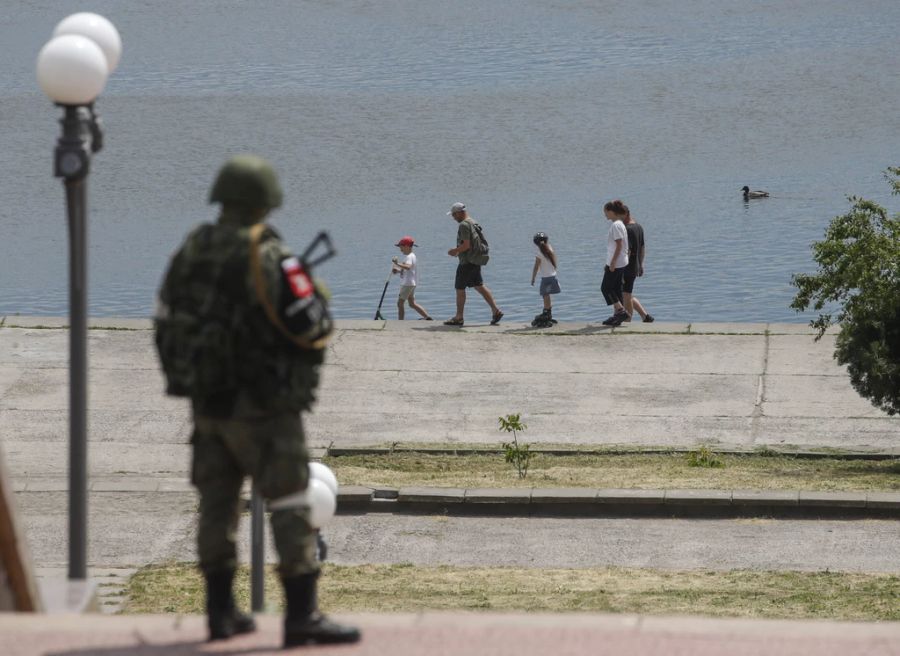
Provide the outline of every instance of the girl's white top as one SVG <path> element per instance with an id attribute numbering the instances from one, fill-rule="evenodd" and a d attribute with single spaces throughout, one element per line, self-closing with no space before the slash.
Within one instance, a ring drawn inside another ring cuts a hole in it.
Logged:
<path id="1" fill-rule="evenodd" d="M 540 260 L 539 277 L 543 278 L 556 276 L 557 272 L 551 261 L 541 252 L 539 247 L 535 246 L 537 258 Z"/>
<path id="2" fill-rule="evenodd" d="M 628 241 L 626 228 L 621 220 L 616 220 L 611 222 L 608 232 L 608 239 L 606 265 L 611 267 L 616 248 L 616 241 L 621 240 L 622 242 L 618 257 L 615 263 L 616 268 L 622 268 L 628 265 Z"/>

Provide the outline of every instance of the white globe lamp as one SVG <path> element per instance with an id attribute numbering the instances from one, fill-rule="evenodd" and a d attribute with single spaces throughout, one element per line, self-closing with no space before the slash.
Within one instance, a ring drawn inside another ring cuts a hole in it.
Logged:
<path id="1" fill-rule="evenodd" d="M 71 15 L 62 20 L 56 27 L 53 33 L 53 37 L 73 34 L 87 37 L 94 41 L 101 49 L 106 57 L 109 74 L 116 69 L 119 62 L 122 50 L 122 42 L 118 31 L 110 21 L 101 15 L 88 12 L 79 12 Z"/>
<path id="2" fill-rule="evenodd" d="M 55 37 L 40 50 L 37 61 L 37 78 L 41 88 L 51 100 L 62 105 L 87 105 L 93 102 L 104 88 L 109 72 L 106 58 L 101 49 L 96 43 L 87 37 L 72 34 Z"/>
<path id="3" fill-rule="evenodd" d="M 336 511 L 337 502 L 336 497 L 325 483 L 318 479 L 311 479 L 306 491 L 307 501 L 310 511 L 310 522 L 313 528 L 319 529 L 326 525 L 333 517 Z"/>
<path id="4" fill-rule="evenodd" d="M 330 468 L 319 462 L 311 462 L 309 465 L 310 479 L 316 479 L 321 481 L 326 484 L 332 493 L 336 497 L 338 492 L 339 486 L 336 476 Z"/>

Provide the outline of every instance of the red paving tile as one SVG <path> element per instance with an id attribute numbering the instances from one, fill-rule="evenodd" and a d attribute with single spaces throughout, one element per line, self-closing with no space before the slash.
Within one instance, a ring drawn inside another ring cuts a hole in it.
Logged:
<path id="1" fill-rule="evenodd" d="M 429 613 L 425 615 L 361 615 L 345 617 L 364 628 L 364 640 L 355 646 L 294 649 L 295 653 L 364 656 L 460 655 L 471 656 L 715 656 L 900 656 L 900 623 L 856 624 L 679 618 L 642 618 L 634 616 Z M 4 656 L 196 656 L 203 654 L 228 654 L 248 656 L 286 652 L 279 649 L 280 625 L 278 617 L 261 616 L 259 633 L 219 643 L 204 643 L 203 618 L 166 616 L 138 617 L 0 615 L 0 653 Z"/>

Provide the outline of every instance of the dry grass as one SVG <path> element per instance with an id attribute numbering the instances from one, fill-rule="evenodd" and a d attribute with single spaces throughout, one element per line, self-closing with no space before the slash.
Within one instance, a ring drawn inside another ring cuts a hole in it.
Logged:
<path id="1" fill-rule="evenodd" d="M 665 489 L 682 488 L 705 489 L 760 489 L 775 490 L 798 489 L 824 491 L 900 490 L 900 460 L 871 461 L 830 458 L 813 460 L 781 456 L 746 455 L 715 455 L 722 467 L 689 466 L 689 458 L 682 454 L 639 454 L 612 455 L 603 453 L 571 456 L 537 455 L 532 462 L 527 478 L 519 479 L 513 467 L 505 463 L 501 454 L 436 455 L 399 452 L 388 455 L 342 456 L 325 458 L 324 462 L 334 469 L 342 484 L 397 487 L 410 486 L 467 487 L 575 487 Z"/>
<path id="2" fill-rule="evenodd" d="M 654 614 L 682 614 L 737 617 L 806 618 L 849 620 L 900 620 L 900 576 L 819 572 L 697 571 L 672 571 L 616 568 L 560 569 L 419 567 L 405 565 L 328 566 L 321 580 L 321 605 L 327 611 L 372 611 L 395 612 L 429 610 L 506 610 L 555 612 L 584 611 Z M 136 573 L 129 583 L 126 613 L 203 613 L 202 580 L 192 564 L 149 566 Z M 269 610 L 281 608 L 280 588 L 272 571 L 268 571 L 266 587 L 271 594 Z M 240 574 L 236 592 L 243 607 L 248 606 L 248 579 L 246 568 Z"/>

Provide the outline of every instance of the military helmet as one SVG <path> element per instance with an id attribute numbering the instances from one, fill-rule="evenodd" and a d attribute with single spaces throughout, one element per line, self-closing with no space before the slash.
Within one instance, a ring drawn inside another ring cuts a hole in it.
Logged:
<path id="1" fill-rule="evenodd" d="M 283 194 L 275 172 L 271 165 L 264 159 L 254 155 L 244 154 L 235 156 L 228 160 L 220 170 L 211 190 L 209 199 L 209 203 L 230 203 L 253 207 L 276 208 L 281 205 Z"/>

